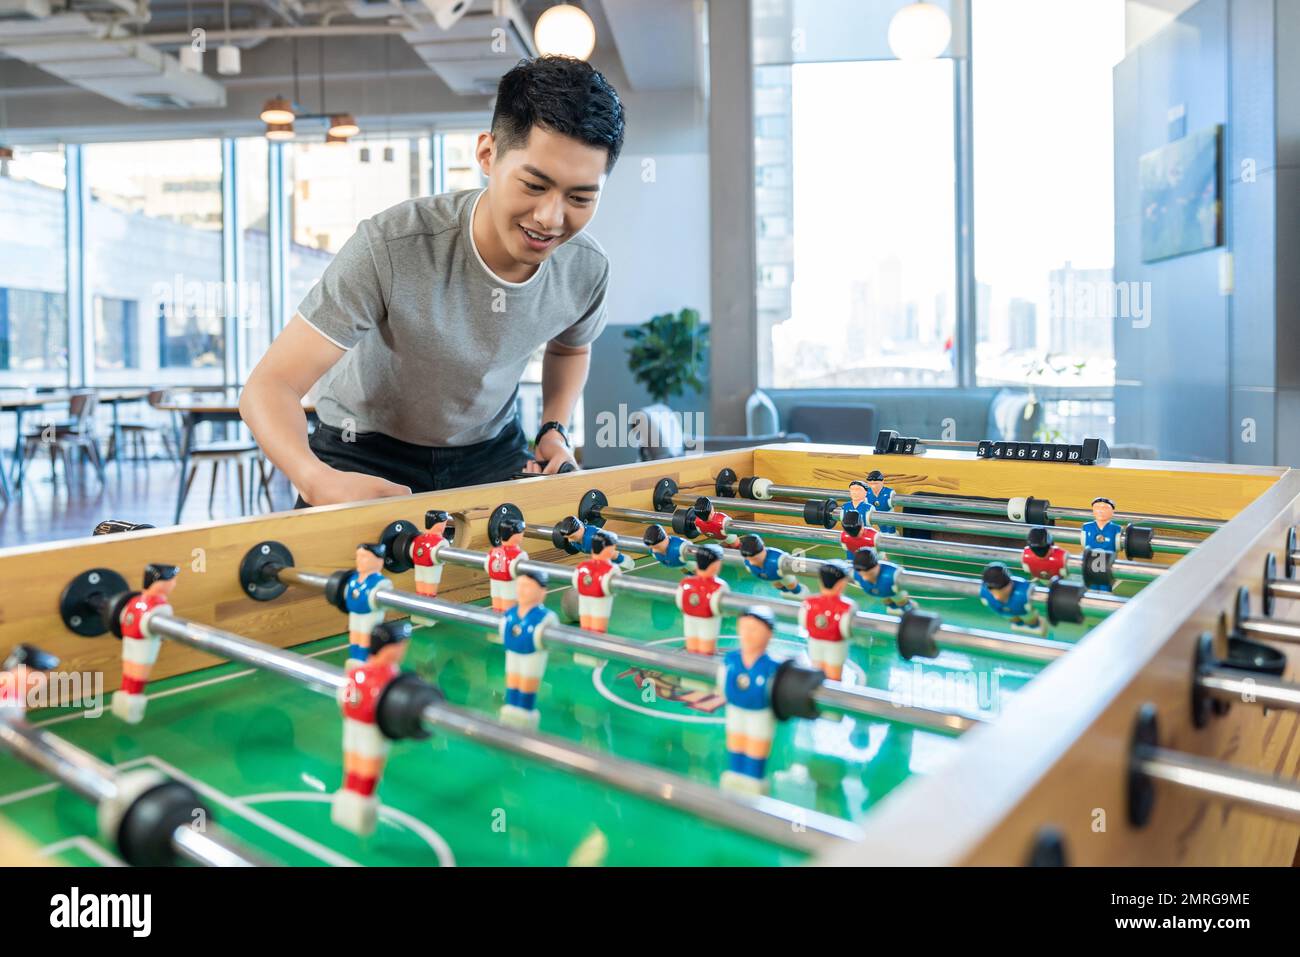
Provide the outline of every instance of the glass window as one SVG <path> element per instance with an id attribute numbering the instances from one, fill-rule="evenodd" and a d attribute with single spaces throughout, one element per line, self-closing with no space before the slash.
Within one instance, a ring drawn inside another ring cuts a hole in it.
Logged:
<path id="1" fill-rule="evenodd" d="M 470 131 L 450 132 L 441 134 L 443 166 L 442 170 L 441 189 L 446 193 L 485 186 L 484 179 L 475 157 L 478 133 Z"/>
<path id="2" fill-rule="evenodd" d="M 95 300 L 95 364 L 103 384 L 140 380 L 143 372 L 160 382 L 221 383 L 223 375 L 226 293 L 222 273 L 222 166 L 220 140 L 208 140 L 95 144 L 84 147 L 83 170 L 90 196 L 85 218 L 86 252 L 86 283 Z"/>
<path id="3" fill-rule="evenodd" d="M 1123 0 L 974 0 L 972 14 L 973 150 L 977 342 L 976 371 L 979 385 L 1030 385 L 1050 398 L 1061 388 L 1091 387 L 1106 400 L 1114 381 L 1114 245 L 1112 68 L 1125 56 L 1125 5 Z M 1107 436 L 1110 428 L 1098 429 L 1097 401 L 1055 402 L 1059 432 Z"/>
<path id="4" fill-rule="evenodd" d="M 63 148 L 16 147 L 13 160 L 0 160 L 0 385 L 65 385 L 68 377 L 65 212 L 66 169 Z"/>
<path id="5" fill-rule="evenodd" d="M 240 377 L 245 378 L 267 349 L 272 338 L 269 227 L 269 180 L 268 175 L 269 143 L 263 136 L 238 139 L 235 144 L 236 184 L 239 199 L 237 228 L 240 246 L 240 273 L 237 277 L 239 296 L 239 320 L 244 337 L 243 360 Z"/>
<path id="6" fill-rule="evenodd" d="M 96 369 L 105 370 L 140 369 L 138 306 L 136 301 L 96 296 L 93 302 Z"/>
<path id="7" fill-rule="evenodd" d="M 427 137 L 397 136 L 338 144 L 296 142 L 286 147 L 286 161 L 290 164 L 292 187 L 290 207 L 291 237 L 289 256 L 289 307 L 294 310 L 322 274 L 327 264 L 355 231 L 361 221 L 402 201 L 428 193 L 431 167 Z"/>
<path id="8" fill-rule="evenodd" d="M 893 387 L 955 384 L 955 176 L 952 60 L 915 63 L 890 60 L 807 63 L 759 67 L 755 75 L 757 265 L 761 385 L 773 387 Z M 831 179 L 828 173 L 827 149 L 848 160 Z M 854 101 L 852 118 L 843 111 L 846 96 Z"/>

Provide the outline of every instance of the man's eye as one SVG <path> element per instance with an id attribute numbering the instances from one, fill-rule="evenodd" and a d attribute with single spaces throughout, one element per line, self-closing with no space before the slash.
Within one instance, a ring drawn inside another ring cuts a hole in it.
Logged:
<path id="1" fill-rule="evenodd" d="M 522 181 L 527 189 L 536 192 L 541 192 L 546 189 L 543 185 L 526 181 Z"/>
<path id="2" fill-rule="evenodd" d="M 570 198 L 577 206 L 586 206 L 590 205 L 591 201 L 589 197 L 575 196 Z"/>

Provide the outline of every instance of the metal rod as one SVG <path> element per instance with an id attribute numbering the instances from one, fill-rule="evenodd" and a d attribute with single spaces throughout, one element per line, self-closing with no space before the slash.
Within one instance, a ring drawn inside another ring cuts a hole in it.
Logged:
<path id="1" fill-rule="evenodd" d="M 941 624 L 935 636 L 936 644 L 941 648 L 966 651 L 978 649 L 984 653 L 1042 663 L 1053 661 L 1073 647 L 1068 643 L 1045 638 L 1009 637 L 997 632 L 962 628 Z M 756 604 L 770 609 L 774 615 L 787 619 L 797 620 L 802 607 L 800 602 L 775 596 L 728 593 L 719 598 L 721 607 L 738 613 Z M 668 582 L 619 575 L 611 582 L 611 589 L 658 598 L 675 598 L 676 587 Z M 855 634 L 859 631 L 895 640 L 899 630 L 899 618 L 882 613 L 857 611 L 853 619 Z M 443 545 L 438 552 L 441 560 L 474 567 L 483 567 L 484 554 Z M 575 572 L 574 566 L 531 561 L 519 563 L 519 569 L 534 568 L 571 579 Z M 620 549 L 626 541 L 629 551 L 644 553 L 650 551 L 640 540 L 618 535 Z M 539 537 L 550 538 L 550 526 L 535 526 Z M 610 508 L 601 512 L 611 518 Z"/>
<path id="2" fill-rule="evenodd" d="M 649 765 L 585 749 L 549 735 L 519 732 L 456 707 L 438 704 L 425 710 L 425 721 L 442 730 L 562 769 L 586 778 L 614 786 L 630 794 L 693 813 L 726 826 L 798 850 L 815 853 L 840 840 L 860 841 L 862 832 L 855 825 L 826 814 L 798 807 L 769 797 L 738 795 L 730 796 L 710 786 Z"/>
<path id="3" fill-rule="evenodd" d="M 1024 542 L 1026 535 L 1026 525 L 1011 522 L 957 517 L 948 517 L 908 514 L 894 511 L 886 512 L 870 511 L 865 520 L 876 526 L 885 525 L 907 528 L 948 532 L 960 532 L 1014 539 Z M 757 502 L 745 499 L 710 497 L 716 508 L 759 513 L 803 516 L 803 506 L 772 502 Z M 1189 554 L 1200 543 L 1187 540 L 1153 537 L 1151 546 L 1154 553 Z M 1082 545 L 1082 530 L 1073 528 L 1053 527 L 1053 536 L 1060 541 Z M 694 497 L 679 493 L 670 499 L 677 505 L 690 506 L 696 501 Z M 841 508 L 836 508 L 833 513 L 838 518 Z"/>
<path id="4" fill-rule="evenodd" d="M 116 772 L 110 765 L 52 733 L 32 726 L 22 719 L 0 719 L 0 746 L 24 762 L 57 780 L 79 796 L 97 805 L 117 797 Z"/>
<path id="5" fill-rule="evenodd" d="M 431 729 L 447 731 L 469 739 L 486 742 L 507 751 L 529 757 L 662 804 L 687 809 L 716 822 L 810 854 L 825 849 L 829 841 L 859 839 L 861 830 L 846 821 L 772 799 L 726 794 L 688 778 L 641 763 L 597 752 L 550 735 L 508 727 L 444 703 L 426 707 L 422 719 Z M 156 613 L 149 620 L 150 629 L 160 635 L 209 654 L 268 670 L 332 697 L 347 681 L 342 669 L 223 630 Z M 279 572 L 282 581 L 306 582 L 306 574 L 287 575 L 288 568 Z"/>
<path id="6" fill-rule="evenodd" d="M 702 680 L 711 687 L 716 681 L 719 657 L 678 652 L 639 643 L 618 636 L 592 632 L 556 622 L 545 629 L 545 643 L 601 657 L 649 667 Z M 955 708 L 901 707 L 894 694 L 865 687 L 829 683 L 813 695 L 817 703 L 837 713 L 895 721 L 945 733 L 960 733 L 988 720 L 988 716 L 977 711 Z M 440 618 L 497 630 L 501 619 L 500 614 L 488 609 L 386 588 L 373 594 L 375 603 L 397 611 Z M 445 559 L 449 548 L 440 548 L 440 558 Z M 546 563 L 520 562 L 521 566 Z"/>
<path id="7" fill-rule="evenodd" d="M 1230 703 L 1253 703 L 1265 707 L 1293 711 L 1300 711 L 1300 685 L 1271 676 L 1240 669 L 1216 667 L 1198 676 L 1198 684 L 1216 699 Z"/>
<path id="8" fill-rule="evenodd" d="M 1008 516 L 1009 500 L 1004 498 L 980 499 L 961 496 L 921 495 L 895 493 L 892 500 L 898 506 L 930 509 L 938 511 L 951 511 L 998 515 L 1004 518 Z M 1114 520 L 1121 523 L 1134 523 L 1167 530 L 1212 533 L 1226 523 L 1222 520 L 1182 516 L 1159 515 L 1135 512 L 1115 512 Z M 770 496 L 816 500 L 829 498 L 840 500 L 846 498 L 847 491 L 806 486 L 792 486 L 772 484 L 766 486 L 763 501 Z M 1073 507 L 1049 506 L 1046 510 L 1047 516 L 1053 520 L 1088 521 L 1092 519 L 1091 509 Z"/>
<path id="9" fill-rule="evenodd" d="M 1245 637 L 1286 643 L 1300 643 L 1300 624 L 1293 624 L 1265 619 L 1246 618 L 1237 623 L 1241 632 Z"/>
<path id="10" fill-rule="evenodd" d="M 221 834 L 214 832 L 212 825 L 208 825 L 208 830 L 203 832 L 186 825 L 180 825 L 171 834 L 171 844 L 173 849 L 179 856 L 199 865 L 217 867 L 253 867 L 259 864 L 224 842 Z"/>
<path id="11" fill-rule="evenodd" d="M 1144 747 L 1135 756 L 1136 769 L 1149 777 L 1168 782 L 1195 792 L 1289 821 L 1300 822 L 1300 789 L 1279 779 L 1217 761 L 1158 747 Z"/>
<path id="12" fill-rule="evenodd" d="M 1265 583 L 1269 593 L 1273 598 L 1296 600 L 1300 599 L 1300 581 L 1281 579 L 1270 579 Z"/>
<path id="13" fill-rule="evenodd" d="M 31 725 L 21 718 L 0 718 L 0 747 L 25 763 L 43 772 L 96 806 L 119 798 L 118 773 L 113 767 L 51 732 Z M 185 825 L 177 827 L 170 836 L 170 845 L 178 856 L 199 865 L 253 867 L 261 863 L 239 848 L 236 843 L 213 824 L 209 824 L 205 834 Z"/>
<path id="14" fill-rule="evenodd" d="M 1021 554 L 1019 549 L 977 544 L 931 540 L 882 533 L 877 536 L 878 549 L 887 553 L 919 557 L 948 559 L 985 564 L 992 561 L 1002 561 L 1012 567 L 1019 566 Z M 727 527 L 739 533 L 754 533 L 813 543 L 840 546 L 839 532 L 810 526 L 755 522 L 733 519 Z M 1111 573 L 1117 578 L 1144 582 L 1154 580 L 1167 572 L 1168 566 L 1126 560 L 1115 560 Z M 601 509 L 601 515 L 607 519 L 646 524 L 662 524 L 671 517 L 654 511 L 608 506 Z M 1069 554 L 1066 567 L 1082 574 L 1081 555 Z"/>

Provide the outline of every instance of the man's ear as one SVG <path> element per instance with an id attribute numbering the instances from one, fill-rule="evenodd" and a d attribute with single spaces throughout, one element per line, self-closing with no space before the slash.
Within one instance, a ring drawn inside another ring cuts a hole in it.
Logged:
<path id="1" fill-rule="evenodd" d="M 475 157 L 484 176 L 487 177 L 491 175 L 491 169 L 496 157 L 496 146 L 494 137 L 491 132 L 483 132 L 478 135 Z"/>

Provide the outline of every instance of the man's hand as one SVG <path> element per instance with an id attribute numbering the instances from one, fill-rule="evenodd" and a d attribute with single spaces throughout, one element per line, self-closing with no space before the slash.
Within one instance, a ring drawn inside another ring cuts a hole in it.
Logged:
<path id="1" fill-rule="evenodd" d="M 360 473 L 340 471 L 323 465 L 300 490 L 303 499 L 311 506 L 358 502 L 382 498 L 410 495 L 411 489 L 376 476 Z"/>
<path id="2" fill-rule="evenodd" d="M 530 474 L 556 474 L 566 461 L 578 466 L 572 451 L 558 431 L 552 429 L 542 436 L 534 451 L 534 459 L 526 464 L 524 471 Z M 541 463 L 546 463 L 544 469 Z"/>

